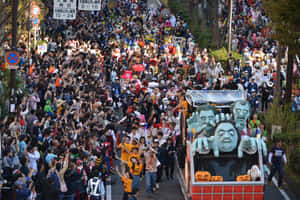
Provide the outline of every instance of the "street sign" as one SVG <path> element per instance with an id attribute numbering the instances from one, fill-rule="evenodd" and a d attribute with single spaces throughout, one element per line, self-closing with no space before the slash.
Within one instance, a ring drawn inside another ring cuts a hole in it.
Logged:
<path id="1" fill-rule="evenodd" d="M 9 51 L 11 52 L 7 52 L 5 56 L 5 60 L 8 65 L 8 69 L 10 66 L 14 66 L 18 65 L 19 61 L 20 60 L 19 55 L 18 53 L 14 51 Z"/>
<path id="2" fill-rule="evenodd" d="M 78 0 L 54 0 L 53 14 L 53 18 L 55 19 L 62 20 L 75 20 L 76 18 L 77 3 L 76 1 Z"/>
<path id="3" fill-rule="evenodd" d="M 35 17 L 32 21 L 33 26 L 38 26 L 39 25 L 39 21 L 38 17 Z"/>
<path id="4" fill-rule="evenodd" d="M 38 6 L 34 5 L 33 7 L 32 5 L 31 13 L 32 11 L 32 15 L 37 16 L 40 14 L 40 8 Z"/>

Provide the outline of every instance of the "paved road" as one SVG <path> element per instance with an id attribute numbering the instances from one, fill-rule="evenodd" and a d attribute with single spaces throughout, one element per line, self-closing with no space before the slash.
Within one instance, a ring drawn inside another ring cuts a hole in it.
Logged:
<path id="1" fill-rule="evenodd" d="M 141 182 L 141 186 L 140 191 L 138 195 L 138 199 L 141 200 L 151 199 L 160 200 L 184 200 L 183 196 L 181 192 L 180 185 L 176 177 L 174 180 L 169 180 L 169 181 L 164 178 L 161 184 L 160 185 L 160 189 L 149 197 L 147 195 L 145 191 L 145 177 Z M 264 199 L 267 200 L 285 200 L 285 199 L 281 194 L 277 187 L 272 183 L 271 185 L 265 187 L 265 192 Z M 123 192 L 123 188 L 121 180 L 118 176 L 113 176 L 111 181 L 115 183 L 112 186 L 112 200 L 121 200 L 122 198 Z M 148 8 L 158 8 L 160 3 L 159 0 L 148 0 L 147 3 Z M 295 199 L 292 194 L 290 194 L 287 192 L 290 198 L 290 200 L 294 200 Z M 283 185 L 286 187 L 288 186 Z"/>
<path id="2" fill-rule="evenodd" d="M 160 182 L 160 186 L 159 190 L 152 194 L 150 197 L 146 194 L 145 189 L 145 178 L 142 179 L 141 183 L 141 187 L 138 195 L 138 199 L 141 200 L 153 199 L 158 200 L 182 200 L 184 199 L 182 194 L 178 180 L 175 178 L 172 180 L 167 180 L 164 176 L 163 179 L 161 183 Z M 112 200 L 120 200 L 122 199 L 123 191 L 121 180 L 119 177 L 114 176 L 112 180 L 117 182 L 114 182 L 116 183 L 112 185 Z"/>

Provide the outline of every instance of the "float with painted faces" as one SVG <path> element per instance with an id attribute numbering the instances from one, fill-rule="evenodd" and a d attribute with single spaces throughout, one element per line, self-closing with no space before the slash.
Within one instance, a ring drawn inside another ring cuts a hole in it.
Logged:
<path id="1" fill-rule="evenodd" d="M 233 189 L 238 186 L 242 188 L 239 194 L 246 192 L 245 188 L 250 185 L 258 191 L 263 191 L 264 179 L 264 171 L 263 158 L 267 153 L 266 145 L 262 139 L 258 137 L 251 137 L 246 134 L 247 125 L 251 112 L 250 106 L 246 99 L 246 93 L 243 91 L 209 91 L 205 90 L 197 91 L 187 91 L 186 99 L 189 103 L 190 109 L 188 109 L 193 111 L 187 115 L 184 121 L 182 130 L 186 132 L 187 157 L 185 167 L 187 188 L 189 188 L 191 196 L 202 196 L 198 199 L 203 199 L 203 193 L 197 193 L 205 187 L 213 187 L 218 186 L 221 192 L 226 188 L 230 188 L 228 193 L 234 200 L 234 196 L 239 193 Z M 263 194 L 252 190 L 254 199 L 262 199 Z M 246 193 L 241 195 L 241 199 L 245 198 Z M 214 192 L 208 195 L 214 195 Z"/>

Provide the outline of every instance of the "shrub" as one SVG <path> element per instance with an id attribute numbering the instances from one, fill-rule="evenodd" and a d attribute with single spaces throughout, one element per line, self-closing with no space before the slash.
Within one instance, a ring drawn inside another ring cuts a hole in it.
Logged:
<path id="1" fill-rule="evenodd" d="M 295 173 L 300 174 L 300 145 L 298 145 L 297 148 L 294 149 L 291 153 L 289 157 L 289 164 L 290 162 L 289 166 L 291 170 L 292 169 Z"/>
<path id="2" fill-rule="evenodd" d="M 215 59 L 221 63 L 223 67 L 227 66 L 227 59 L 229 58 L 228 53 L 228 52 L 225 47 L 222 47 L 222 48 L 215 50 L 210 53 Z M 236 59 L 242 59 L 242 55 L 236 52 L 232 51 L 231 50 L 232 56 Z"/>

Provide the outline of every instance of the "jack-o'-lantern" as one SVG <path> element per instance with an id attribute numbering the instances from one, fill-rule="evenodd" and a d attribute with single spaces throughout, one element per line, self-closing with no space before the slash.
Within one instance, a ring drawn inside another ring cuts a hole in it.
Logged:
<path id="1" fill-rule="evenodd" d="M 198 182 L 203 182 L 210 181 L 211 175 L 208 171 L 197 171 L 195 174 L 195 181 Z"/>
<path id="2" fill-rule="evenodd" d="M 221 176 L 212 176 L 210 180 L 210 181 L 215 182 L 222 182 L 223 181 L 223 177 Z"/>
<path id="3" fill-rule="evenodd" d="M 251 181 L 251 177 L 248 175 L 242 175 L 238 176 L 236 180 L 239 182 L 244 181 Z"/>

